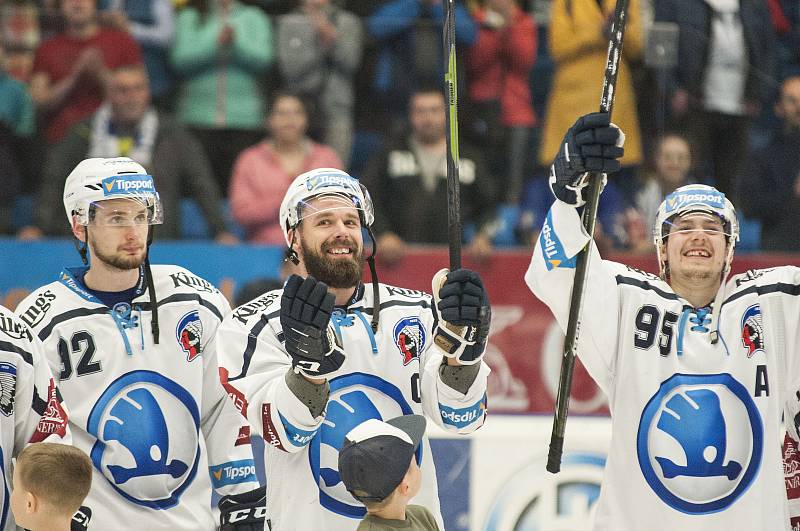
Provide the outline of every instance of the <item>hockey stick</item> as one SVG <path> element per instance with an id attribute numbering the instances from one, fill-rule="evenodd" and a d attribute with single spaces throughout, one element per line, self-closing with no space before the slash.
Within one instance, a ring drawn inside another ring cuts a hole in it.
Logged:
<path id="1" fill-rule="evenodd" d="M 447 183 L 448 231 L 450 270 L 461 269 L 461 245 L 462 229 L 460 211 L 459 154 L 458 145 L 457 84 L 455 37 L 455 0 L 443 0 L 444 15 L 443 40 L 443 51 L 445 71 L 444 79 L 446 96 L 448 106 L 447 115 L 446 141 L 447 147 Z"/>
<path id="2" fill-rule="evenodd" d="M 576 270 L 570 304 L 569 318 L 565 341 L 552 431 L 546 468 L 550 473 L 557 473 L 560 469 L 571 386 L 580 327 L 580 320 L 586 281 L 590 246 L 594 243 L 592 238 L 580 252 L 577 258 Z M 607 57 L 600 111 L 611 113 L 613 106 L 618 69 L 621 59 L 628 0 L 617 0 L 616 4 Z M 589 236 L 594 234 L 600 191 L 600 174 L 592 174 L 589 180 L 586 203 L 583 214 L 583 225 Z"/>

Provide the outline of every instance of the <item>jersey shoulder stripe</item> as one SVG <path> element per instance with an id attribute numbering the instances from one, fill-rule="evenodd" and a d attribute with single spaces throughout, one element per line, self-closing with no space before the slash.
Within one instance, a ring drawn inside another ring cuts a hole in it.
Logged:
<path id="1" fill-rule="evenodd" d="M 7 352 L 12 352 L 19 355 L 28 365 L 33 365 L 33 354 L 27 350 L 13 343 L 6 341 L 0 340 L 0 351 Z"/>
<path id="2" fill-rule="evenodd" d="M 679 299 L 678 295 L 673 292 L 666 291 L 654 285 L 650 281 L 640 278 L 636 278 L 620 275 L 616 275 L 615 279 L 617 284 L 623 286 L 631 286 L 642 290 L 651 291 L 665 299 L 673 301 Z"/>

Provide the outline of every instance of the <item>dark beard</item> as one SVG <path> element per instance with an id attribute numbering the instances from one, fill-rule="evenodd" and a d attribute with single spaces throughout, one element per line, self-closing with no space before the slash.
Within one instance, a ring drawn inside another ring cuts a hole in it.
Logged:
<path id="1" fill-rule="evenodd" d="M 304 266 L 309 274 L 332 288 L 348 288 L 357 286 L 361 279 L 365 259 L 362 252 L 358 251 L 348 260 L 331 260 L 326 253 L 329 245 L 323 244 L 321 254 L 307 247 L 301 241 L 301 249 Z"/>
<path id="2" fill-rule="evenodd" d="M 96 249 L 92 249 L 93 258 L 98 260 L 112 267 L 121 271 L 127 271 L 139 268 L 144 261 L 145 255 L 138 257 L 122 257 L 110 255 L 106 255 Z"/>

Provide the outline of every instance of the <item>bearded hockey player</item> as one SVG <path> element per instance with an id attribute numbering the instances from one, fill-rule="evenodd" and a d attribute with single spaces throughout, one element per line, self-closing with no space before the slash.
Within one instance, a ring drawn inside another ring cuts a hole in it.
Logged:
<path id="1" fill-rule="evenodd" d="M 164 213 L 152 178 L 141 165 L 127 158 L 82 160 L 65 180 L 64 205 L 80 255 L 89 266 L 62 270 L 57 280 L 35 291 L 18 306 L 18 315 L 43 342 L 45 355 L 71 410 L 70 421 L 74 444 L 89 455 L 95 467 L 91 492 L 84 503 L 92 510 L 92 529 L 212 530 L 216 527 L 210 504 L 212 487 L 223 496 L 255 492 L 256 499 L 263 496 L 258 487 L 247 425 L 219 382 L 217 353 L 207 344 L 230 306 L 218 290 L 207 281 L 178 266 L 150 266 L 148 257 L 153 225 L 161 223 Z M 231 497 L 223 499 L 228 512 L 242 508 Z"/>
<path id="2" fill-rule="evenodd" d="M 367 511 L 346 489 L 338 473 L 338 452 L 348 431 L 370 418 L 385 419 L 407 414 L 423 414 L 440 426 L 455 433 L 470 433 L 484 424 L 488 367 L 482 360 L 491 321 L 487 294 L 478 275 L 471 270 L 441 271 L 432 279 L 439 306 L 425 293 L 377 283 L 374 271 L 373 204 L 366 189 L 354 178 L 339 170 L 322 168 L 300 175 L 289 188 L 280 207 L 280 220 L 288 247 L 287 254 L 302 274 L 291 276 L 282 290 L 270 291 L 234 310 L 221 324 L 216 336 L 223 379 L 256 432 L 264 438 L 269 514 L 276 529 L 354 530 Z M 434 466 L 427 438 L 415 455 L 422 472 L 422 489 L 413 502 L 430 508 L 443 530 Z M 361 282 L 364 260 L 363 228 L 373 241 L 373 250 L 369 257 L 374 284 L 368 288 Z"/>
<path id="3" fill-rule="evenodd" d="M 740 229 L 732 203 L 718 190 L 706 185 L 687 185 L 668 195 L 660 206 L 653 231 L 661 275 L 653 275 L 602 259 L 592 245 L 577 354 L 608 398 L 612 419 L 612 439 L 596 513 L 595 530 L 631 531 L 645 529 L 693 531 L 724 530 L 776 530 L 788 528 L 787 505 L 781 463 L 781 416 L 787 399 L 793 400 L 800 385 L 800 368 L 797 357 L 800 316 L 800 269 L 789 267 L 752 271 L 727 279 Z M 583 229 L 577 208 L 582 206 L 586 172 L 610 173 L 619 169 L 620 131 L 609 123 L 608 114 L 595 113 L 580 118 L 566 134 L 561 152 L 551 168 L 550 186 L 556 198 L 547 217 L 525 278 L 532 291 L 550 307 L 562 328 L 566 330 L 576 254 L 591 240 Z"/>

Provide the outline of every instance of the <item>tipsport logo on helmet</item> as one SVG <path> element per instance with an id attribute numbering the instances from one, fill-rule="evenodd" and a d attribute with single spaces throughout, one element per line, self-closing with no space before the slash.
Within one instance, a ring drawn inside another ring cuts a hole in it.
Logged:
<path id="1" fill-rule="evenodd" d="M 677 211 L 688 205 L 699 206 L 705 206 L 716 209 L 725 209 L 725 197 L 723 193 L 710 190 L 706 192 L 690 191 L 675 192 L 666 198 L 665 205 L 666 214 Z"/>
<path id="2" fill-rule="evenodd" d="M 310 176 L 306 181 L 306 187 L 309 192 L 331 187 L 339 187 L 355 191 L 359 190 L 359 181 L 353 177 L 343 173 L 326 173 Z"/>
<path id="3" fill-rule="evenodd" d="M 129 175 L 119 175 L 106 178 L 101 181 L 104 196 L 133 195 L 155 195 L 156 191 L 152 176 L 148 175 L 137 175 L 131 174 Z"/>

